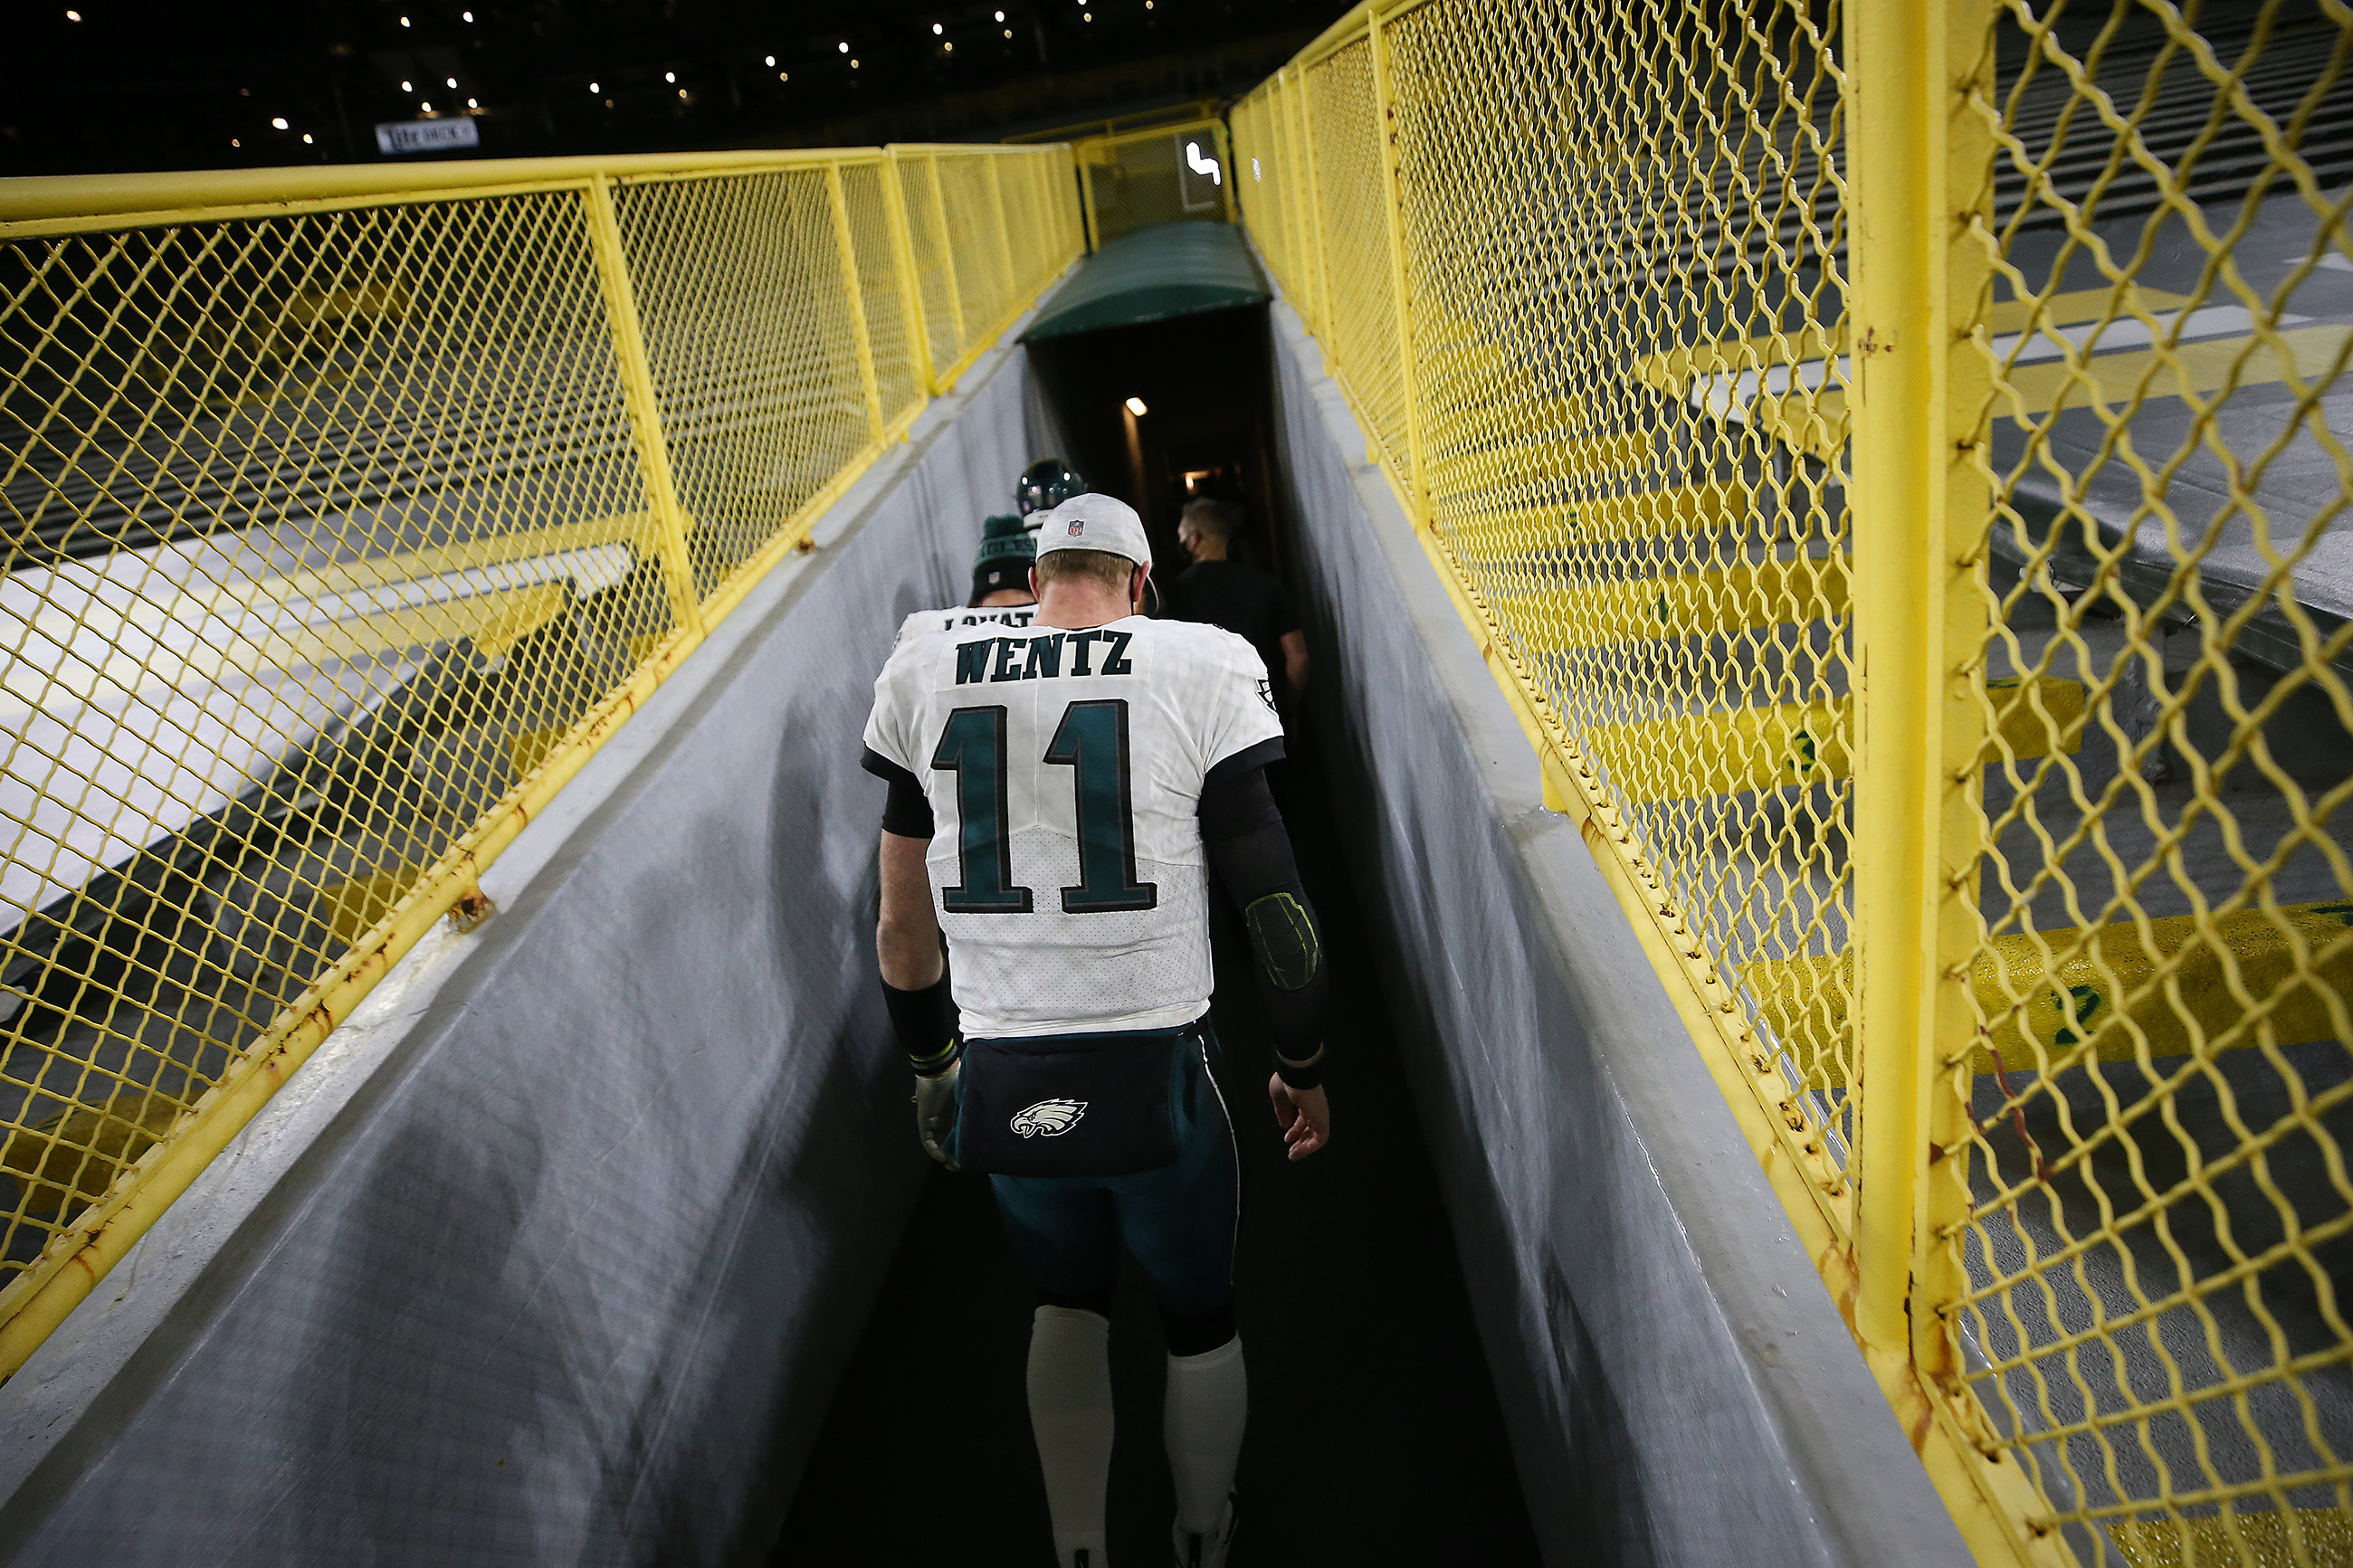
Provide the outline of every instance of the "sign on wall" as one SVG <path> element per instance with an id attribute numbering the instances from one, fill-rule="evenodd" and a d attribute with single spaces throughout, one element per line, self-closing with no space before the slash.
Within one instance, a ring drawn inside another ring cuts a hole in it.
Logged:
<path id="1" fill-rule="evenodd" d="M 480 147 L 479 124 L 471 116 L 460 116 L 376 124 L 375 128 L 379 152 L 388 155 Z"/>

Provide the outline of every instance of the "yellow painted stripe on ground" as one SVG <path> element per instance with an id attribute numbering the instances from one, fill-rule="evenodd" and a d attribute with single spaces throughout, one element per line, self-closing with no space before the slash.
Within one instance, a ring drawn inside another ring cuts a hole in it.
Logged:
<path id="1" fill-rule="evenodd" d="M 2183 344 L 2168 352 L 2180 369 L 2166 363 L 2167 353 L 2152 348 L 2092 356 L 2076 374 L 2063 360 L 2017 366 L 1996 389 L 1993 405 L 1997 416 L 2040 416 L 2061 407 L 2090 407 L 2095 399 L 2113 406 L 2129 400 L 2146 377 L 2148 398 L 2204 395 L 2232 383 L 2232 370 L 2243 353 L 2246 362 L 2237 370 L 2237 385 L 2279 383 L 2294 376 L 2307 383 L 2329 375 L 2353 337 L 2353 325 L 2327 324 L 2278 331 L 2279 347 L 2248 337 L 2208 340 Z"/>
<path id="2" fill-rule="evenodd" d="M 1628 804 L 1702 797 L 1835 781 L 1851 772 L 1849 700 L 1842 698 L 1807 704 L 1732 710 L 1595 728 L 1579 738 L 1608 766 L 1618 798 Z M 2084 687 L 2075 681 L 2040 678 L 2030 693 L 2010 682 L 2006 700 L 1998 693 L 1997 736 L 2009 755 L 2022 759 L 2045 755 L 2054 748 L 2073 753 L 2079 747 L 2084 710 Z M 1987 760 L 2003 754 L 1989 742 Z"/>
<path id="3" fill-rule="evenodd" d="M 1533 595 L 1491 596 L 1490 602 L 1525 652 L 1559 652 L 1637 640 L 1667 639 L 1837 618 L 1844 614 L 1848 601 L 1849 567 L 1844 555 L 1746 563 L 1665 578 L 1632 579 L 1576 585 Z"/>
<path id="4" fill-rule="evenodd" d="M 2278 331 L 2279 349 L 2247 336 L 2187 342 L 2168 352 L 2179 370 L 2156 348 L 2093 355 L 2075 372 L 2063 359 L 2019 365 L 1994 390 L 1992 413 L 2013 421 L 2037 420 L 2061 408 L 2094 407 L 2095 401 L 2116 412 L 2127 404 L 2147 379 L 2144 401 L 2210 395 L 2228 384 L 2252 386 L 2282 383 L 2293 377 L 2309 384 L 2330 376 L 2353 337 L 2353 325 L 2333 323 Z M 1749 410 L 1757 428 L 1798 449 L 1826 459 L 1835 456 L 1849 431 L 1845 390 L 1829 387 L 1759 396 Z"/>
<path id="5" fill-rule="evenodd" d="M 1725 480 L 1661 490 L 1537 506 L 1474 510 L 1440 504 L 1433 507 L 1439 527 L 1458 554 L 1473 561 L 1494 561 L 1596 543 L 1698 532 L 1744 522 L 1750 514 L 1752 495 L 1745 481 Z"/>
<path id="6" fill-rule="evenodd" d="M 2106 1524 L 2110 1537 L 2133 1568 L 2198 1568 L 2250 1563 L 2265 1565 L 2353 1563 L 2353 1514 L 2340 1509 L 2302 1509 L 2284 1511 L 2246 1511 L 2243 1507 L 2229 1520 L 2210 1515 L 2182 1520 L 2158 1518 L 2145 1521 L 2112 1521 Z"/>
<path id="7" fill-rule="evenodd" d="M 2260 1002 L 2277 998 L 2267 1013 L 2274 1038 L 2284 1045 L 2341 1038 L 2328 1003 L 2353 994 L 2352 901 L 2285 907 L 2276 917 L 2256 909 L 2210 919 L 2211 934 L 2201 933 L 2197 916 L 2151 921 L 2146 934 L 2135 923 L 2063 929 L 1998 938 L 1978 953 L 1969 978 L 1977 1006 L 1994 1027 L 1970 1058 L 1971 1072 L 1991 1072 L 1997 1049 L 2005 1072 L 2023 1074 L 2090 1039 L 2092 1056 L 2107 1062 L 2134 1060 L 2144 1042 L 2150 1057 L 2179 1056 L 2200 1047 L 2232 1049 L 2258 1043 L 2253 1028 L 2221 1039 L 2246 1012 L 2229 983 L 2222 954 L 2228 952 L 2246 994 Z M 1806 1061 L 1831 1062 L 1852 1050 L 1848 1005 L 1853 984 L 1851 956 L 1842 954 L 1748 964 L 1740 973 L 1780 1044 Z M 2307 966 L 2298 945 L 2320 957 Z"/>
<path id="8" fill-rule="evenodd" d="M 1648 384 L 1678 396 L 1685 395 L 1695 377 L 1823 359 L 1848 353 L 1848 332 L 1844 322 L 1827 327 L 1813 323 L 1733 342 L 1695 345 L 1643 356 L 1637 361 L 1637 374 Z M 2105 288 L 2064 292 L 2052 296 L 2043 308 L 2043 322 L 2055 326 L 2076 325 L 2131 313 L 2118 302 L 2116 290 Z M 1986 317 L 1989 336 L 2026 331 L 2034 304 L 2030 300 L 2007 300 L 1991 303 Z M 2188 304 L 2184 296 L 2144 287 L 2135 290 L 2139 308 L 2153 317 Z"/>
<path id="9" fill-rule="evenodd" d="M 651 526 L 651 514 L 637 511 L 539 530 L 489 535 L 413 552 L 340 562 L 237 586 L 237 596 L 248 602 L 264 599 L 282 603 L 322 597 L 574 551 L 608 542 L 639 542 Z"/>
<path id="10" fill-rule="evenodd" d="M 1663 437 L 1644 431 L 1581 437 L 1562 433 L 1541 432 L 1498 439 L 1492 429 L 1475 426 L 1458 446 L 1444 444 L 1425 434 L 1425 465 L 1433 491 L 1507 486 L 1517 482 L 1630 478 L 1670 450 Z"/>

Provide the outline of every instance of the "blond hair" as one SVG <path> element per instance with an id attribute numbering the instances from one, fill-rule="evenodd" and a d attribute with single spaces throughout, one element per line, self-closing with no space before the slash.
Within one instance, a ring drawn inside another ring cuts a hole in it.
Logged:
<path id="1" fill-rule="evenodd" d="M 1064 578 L 1089 580 L 1106 589 L 1124 590 L 1136 563 L 1117 553 L 1086 549 L 1067 549 L 1046 552 L 1038 556 L 1035 568 L 1039 589 Z"/>

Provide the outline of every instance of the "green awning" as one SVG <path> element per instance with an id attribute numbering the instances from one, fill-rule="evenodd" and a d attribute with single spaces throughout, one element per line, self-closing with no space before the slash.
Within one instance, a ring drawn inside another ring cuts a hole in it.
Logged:
<path id="1" fill-rule="evenodd" d="M 1087 259 L 1021 337 L 1026 342 L 1145 323 L 1190 314 L 1266 302 L 1271 298 L 1236 226 L 1219 222 L 1184 221 L 1157 226 L 1115 240 Z"/>

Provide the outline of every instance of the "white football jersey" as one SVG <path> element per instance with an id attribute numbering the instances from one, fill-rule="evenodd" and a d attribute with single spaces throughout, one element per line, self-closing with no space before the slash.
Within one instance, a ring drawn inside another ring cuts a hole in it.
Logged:
<path id="1" fill-rule="evenodd" d="M 985 1038 L 1176 1026 L 1202 1015 L 1212 991 L 1206 863 L 1196 815 L 1204 779 L 1217 763 L 1282 737 L 1263 665 L 1247 640 L 1212 626 L 1133 616 L 1094 629 L 981 626 L 903 641 L 879 676 L 865 745 L 921 780 L 935 818 L 927 862 L 965 1037 Z"/>
<path id="2" fill-rule="evenodd" d="M 977 625 L 1001 625 L 1025 627 L 1033 622 L 1038 609 L 1034 604 L 1013 606 L 958 607 L 914 612 L 904 618 L 897 635 L 896 644 L 903 644 L 913 637 L 944 631 L 953 631 Z"/>

